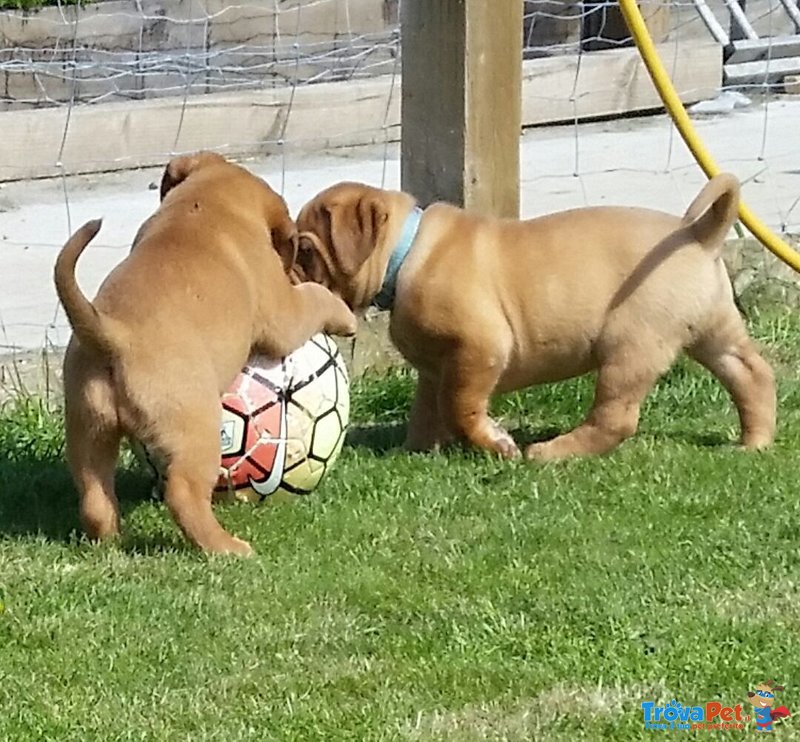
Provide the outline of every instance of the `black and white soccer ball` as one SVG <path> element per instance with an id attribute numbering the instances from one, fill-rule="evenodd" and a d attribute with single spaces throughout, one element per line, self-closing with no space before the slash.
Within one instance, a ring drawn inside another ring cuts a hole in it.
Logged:
<path id="1" fill-rule="evenodd" d="M 317 487 L 334 464 L 341 450 L 349 421 L 350 406 L 348 373 L 344 360 L 333 339 L 325 334 L 317 334 L 297 350 L 278 361 L 256 356 L 251 358 L 222 398 L 220 429 L 221 455 L 220 472 L 214 493 L 215 501 L 262 502 L 288 496 L 309 494 Z M 157 477 L 159 491 L 163 485 L 166 463 L 137 442 L 132 442 L 134 451 Z"/>

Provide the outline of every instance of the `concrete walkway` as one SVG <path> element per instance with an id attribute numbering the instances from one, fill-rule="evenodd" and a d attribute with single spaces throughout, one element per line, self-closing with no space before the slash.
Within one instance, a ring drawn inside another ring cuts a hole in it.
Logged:
<path id="1" fill-rule="evenodd" d="M 160 169 L 0 185 L 0 352 L 40 349 L 46 345 L 63 347 L 69 335 L 63 312 L 59 310 L 52 282 L 52 269 L 56 253 L 73 228 L 92 218 L 104 217 L 103 229 L 79 262 L 79 280 L 86 293 L 92 296 L 103 277 L 126 253 L 138 225 L 157 207 Z M 682 213 L 705 179 L 665 115 L 627 120 L 529 130 L 522 137 L 522 214 L 528 217 L 585 204 L 641 205 Z M 697 128 L 721 167 L 737 174 L 744 182 L 745 201 L 772 229 L 800 234 L 800 97 L 786 97 L 695 122 Z M 384 147 L 362 148 L 335 155 L 277 157 L 246 163 L 285 196 L 292 213 L 319 190 L 344 178 L 397 188 L 399 181 L 398 147 L 391 145 L 384 163 Z"/>

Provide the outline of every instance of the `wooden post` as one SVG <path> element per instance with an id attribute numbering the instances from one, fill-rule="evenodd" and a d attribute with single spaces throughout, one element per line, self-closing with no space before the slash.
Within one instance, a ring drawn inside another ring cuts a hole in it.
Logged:
<path id="1" fill-rule="evenodd" d="M 402 186 L 424 205 L 442 199 L 483 213 L 506 217 L 519 217 L 519 153 L 521 126 L 522 21 L 524 4 L 518 0 L 404 0 L 401 4 L 402 42 Z"/>

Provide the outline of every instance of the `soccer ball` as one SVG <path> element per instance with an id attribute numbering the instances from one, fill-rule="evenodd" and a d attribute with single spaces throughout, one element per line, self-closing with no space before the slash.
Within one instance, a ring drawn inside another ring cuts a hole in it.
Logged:
<path id="1" fill-rule="evenodd" d="M 252 357 L 222 397 L 220 431 L 221 453 L 220 473 L 214 492 L 215 502 L 241 501 L 258 503 L 312 492 L 333 465 L 341 451 L 349 418 L 349 380 L 345 363 L 333 339 L 325 334 L 317 334 L 297 350 L 278 361 L 257 356 Z M 158 491 L 162 492 L 166 463 L 138 442 L 132 441 L 133 452 L 156 474 Z"/>

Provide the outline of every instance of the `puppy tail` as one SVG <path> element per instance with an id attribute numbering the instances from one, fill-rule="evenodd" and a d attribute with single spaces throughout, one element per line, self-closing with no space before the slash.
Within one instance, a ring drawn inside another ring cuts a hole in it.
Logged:
<path id="1" fill-rule="evenodd" d="M 118 344 L 115 340 L 117 333 L 111 318 L 103 316 L 87 298 L 78 286 L 75 275 L 75 269 L 78 258 L 89 243 L 97 235 L 103 220 L 97 219 L 88 222 L 78 229 L 68 240 L 59 254 L 55 263 L 54 276 L 56 291 L 75 334 L 81 342 L 94 348 L 107 355 L 111 355 Z"/>
<path id="2" fill-rule="evenodd" d="M 709 180 L 687 209 L 683 217 L 683 224 L 689 228 L 698 242 L 711 249 L 719 249 L 738 216 L 740 185 L 738 179 L 730 173 L 720 173 Z"/>

